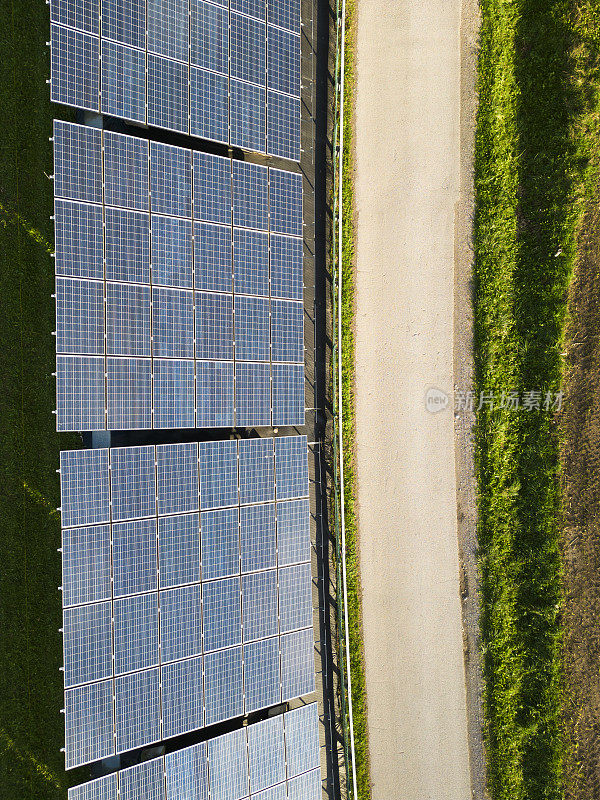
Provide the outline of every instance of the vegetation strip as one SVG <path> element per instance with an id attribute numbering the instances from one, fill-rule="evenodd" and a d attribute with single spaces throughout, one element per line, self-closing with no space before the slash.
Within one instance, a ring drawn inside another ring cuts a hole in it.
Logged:
<path id="1" fill-rule="evenodd" d="M 490 792 L 494 800 L 533 800 L 563 797 L 567 751 L 562 716 L 566 693 L 562 657 L 559 441 L 555 406 L 562 379 L 567 290 L 576 260 L 576 239 L 585 202 L 598 177 L 598 121 L 600 77 L 598 67 L 599 3 L 561 0 L 482 0 L 475 177 L 475 340 L 477 417 L 476 442 L 482 594 L 482 637 Z M 519 397 L 519 409 L 507 398 Z"/>

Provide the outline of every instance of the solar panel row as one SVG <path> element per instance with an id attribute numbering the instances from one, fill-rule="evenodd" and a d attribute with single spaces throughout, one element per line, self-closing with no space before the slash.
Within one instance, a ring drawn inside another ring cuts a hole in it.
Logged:
<path id="1" fill-rule="evenodd" d="M 70 789 L 68 800 L 192 800 L 243 800 L 251 795 L 262 800 L 319 800 L 321 793 L 318 717 L 317 705 L 313 703 L 216 738 L 182 749 Z"/>
<path id="2" fill-rule="evenodd" d="M 314 683 L 307 447 L 306 436 L 61 452 L 61 491 L 63 582 L 63 625 L 67 768 L 173 736 L 314 691 Z"/>
<path id="3" fill-rule="evenodd" d="M 214 427 L 304 424 L 302 269 L 302 190 L 301 175 L 67 123 L 54 122 L 57 337 L 57 430 Z"/>
<path id="4" fill-rule="evenodd" d="M 51 97 L 53 101 L 141 123 L 296 160 L 300 159 L 300 83 L 301 79 L 300 0 L 231 0 L 231 4 L 200 0 L 128 0 L 126 4 L 112 0 L 51 0 Z"/>

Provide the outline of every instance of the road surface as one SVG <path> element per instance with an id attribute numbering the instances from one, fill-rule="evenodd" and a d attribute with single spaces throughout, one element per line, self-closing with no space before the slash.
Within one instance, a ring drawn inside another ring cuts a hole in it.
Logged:
<path id="1" fill-rule="evenodd" d="M 457 0 L 358 0 L 355 180 L 357 223 L 356 262 L 356 393 L 358 505 L 369 738 L 373 800 L 467 800 L 471 796 L 457 534 L 457 508 L 453 406 L 453 358 L 455 254 L 455 215 L 461 203 L 461 3 Z M 447 410 L 432 414 L 424 404 L 427 390 L 440 389 L 449 396 Z"/>

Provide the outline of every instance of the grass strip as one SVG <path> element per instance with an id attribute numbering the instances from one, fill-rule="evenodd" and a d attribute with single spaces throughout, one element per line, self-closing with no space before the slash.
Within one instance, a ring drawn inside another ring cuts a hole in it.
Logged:
<path id="1" fill-rule="evenodd" d="M 358 793 L 360 800 L 369 800 L 371 795 L 367 730 L 367 708 L 362 631 L 361 596 L 358 557 L 358 539 L 355 506 L 356 483 L 354 458 L 355 454 L 355 412 L 354 395 L 355 377 L 354 304 L 355 270 L 354 251 L 355 231 L 354 227 L 353 140 L 355 72 L 355 34 L 356 0 L 346 0 L 346 31 L 344 77 L 344 134 L 342 184 L 342 306 L 341 310 L 342 332 L 342 393 L 344 468 L 347 586 L 354 736 Z"/>
<path id="2" fill-rule="evenodd" d="M 563 368 L 562 345 L 566 314 L 566 295 L 576 256 L 576 234 L 596 168 L 590 157 L 597 143 L 598 73 L 588 67 L 597 57 L 598 2 L 557 0 L 482 0 L 475 166 L 475 334 L 476 396 L 491 399 L 477 411 L 476 444 L 482 596 L 482 633 L 489 786 L 493 800 L 534 800 L 563 798 L 563 770 L 566 748 L 561 716 L 564 699 L 564 683 L 561 665 L 561 587 L 559 449 L 555 409 L 544 407 L 545 395 L 560 390 Z M 519 394 L 540 391 L 541 409 L 512 408 L 506 401 L 510 391 Z"/>
<path id="3" fill-rule="evenodd" d="M 38 0 L 2 0 L 0 7 L 0 61 L 3 70 L 0 85 L 0 293 L 0 377 L 0 517 L 3 523 L 0 544 L 0 784 L 2 797 L 24 800 L 57 800 L 65 797 L 67 786 L 86 776 L 77 770 L 67 776 L 60 748 L 64 745 L 62 676 L 58 669 L 62 663 L 60 582 L 60 537 L 58 463 L 60 447 L 78 446 L 76 436 L 58 437 L 55 430 L 54 362 L 54 266 L 49 252 L 52 248 L 52 182 L 46 177 L 52 173 L 52 117 L 58 111 L 50 106 L 48 88 L 49 54 L 45 44 L 49 37 L 48 7 Z"/>

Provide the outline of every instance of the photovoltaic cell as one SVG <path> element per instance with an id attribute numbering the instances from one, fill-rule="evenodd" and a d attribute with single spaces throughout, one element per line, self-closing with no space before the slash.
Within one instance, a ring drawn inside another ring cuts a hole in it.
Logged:
<path id="1" fill-rule="evenodd" d="M 197 444 L 193 442 L 173 445 L 160 445 L 156 446 L 158 514 L 172 514 L 199 510 L 198 459 L 198 451 Z"/>
<path id="2" fill-rule="evenodd" d="M 252 796 L 252 800 L 287 800 L 287 794 L 286 783 L 281 783 L 260 792 Z"/>
<path id="3" fill-rule="evenodd" d="M 153 298 L 152 315 L 153 355 L 158 357 L 175 358 L 194 358 L 194 321 L 193 292 L 175 289 L 163 289 L 154 287 L 152 292 Z"/>
<path id="4" fill-rule="evenodd" d="M 99 525 L 72 529 L 64 528 L 62 532 L 62 595 L 64 607 L 110 599 L 111 593 L 110 527 L 110 525 Z"/>
<path id="5" fill-rule="evenodd" d="M 274 499 L 274 461 L 273 440 L 269 438 L 253 438 L 239 441 L 239 472 L 240 504 L 269 502 Z"/>
<path id="6" fill-rule="evenodd" d="M 302 175 L 298 173 L 293 173 L 275 169 L 271 169 L 269 175 L 269 194 L 270 226 L 271 232 L 300 236 L 302 235 Z"/>
<path id="7" fill-rule="evenodd" d="M 200 502 L 203 510 L 207 509 L 238 505 L 238 480 L 237 443 L 233 440 L 227 441 L 199 442 L 199 456 Z"/>
<path id="8" fill-rule="evenodd" d="M 285 633 L 311 626 L 313 613 L 312 600 L 312 591 L 311 568 L 310 564 L 305 563 L 279 569 L 279 597 L 280 619 L 280 632 Z"/>
<path id="9" fill-rule="evenodd" d="M 97 37 L 68 28 L 51 24 L 51 101 L 94 111 L 98 111 L 99 91 L 99 41 Z"/>
<path id="10" fill-rule="evenodd" d="M 117 773 L 113 773 L 96 779 L 84 784 L 74 787 L 68 788 L 68 800 L 117 800 L 118 796 L 118 787 L 119 777 Z"/>
<path id="11" fill-rule="evenodd" d="M 158 519 L 159 539 L 159 563 L 161 588 L 167 588 L 200 581 L 200 534 L 198 513 L 166 517 L 162 517 Z"/>
<path id="12" fill-rule="evenodd" d="M 150 324 L 151 300 L 150 287 L 131 284 L 111 283 L 106 284 L 106 305 L 107 351 L 109 355 L 151 356 Z"/>
<path id="13" fill-rule="evenodd" d="M 270 262 L 271 297 L 303 300 L 303 244 L 301 238 L 277 235 L 271 235 L 270 240 L 271 249 Z"/>
<path id="14" fill-rule="evenodd" d="M 144 669 L 155 666 L 159 663 L 159 618 L 158 599 L 155 593 L 131 596 L 114 601 L 113 607 L 114 623 L 114 639 L 115 673 L 119 674 Z"/>
<path id="15" fill-rule="evenodd" d="M 304 310 L 302 302 L 272 299 L 271 304 L 271 356 L 273 361 L 304 363 Z"/>
<path id="16" fill-rule="evenodd" d="M 260 708 L 276 704 L 281 701 L 280 675 L 280 658 L 277 638 L 258 640 L 244 646 L 244 665 L 246 714 Z"/>
<path id="17" fill-rule="evenodd" d="M 248 796 L 248 762 L 245 730 L 237 730 L 208 741 L 208 754 L 210 769 L 211 800 L 239 800 Z"/>
<path id="18" fill-rule="evenodd" d="M 250 788 L 252 794 L 286 780 L 286 757 L 284 743 L 284 725 L 283 714 L 263 721 L 247 727 Z"/>
<path id="19" fill-rule="evenodd" d="M 95 203 L 102 203 L 102 169 L 101 130 L 55 120 L 53 136 L 54 142 L 54 186 L 55 196 Z"/>
<path id="20" fill-rule="evenodd" d="M 241 603 L 239 578 L 235 577 L 217 581 L 208 582 L 203 584 L 203 613 L 204 647 L 205 652 L 240 644 L 242 639 L 241 620 Z"/>
<path id="21" fill-rule="evenodd" d="M 238 508 L 228 508 L 202 512 L 201 517 L 202 557 L 202 576 L 205 581 L 239 574 L 240 566 Z"/>
<path id="22" fill-rule="evenodd" d="M 188 61 L 189 27 L 188 4 L 177 0 L 148 0 L 148 50 L 171 59 L 182 61 Z"/>
<path id="23" fill-rule="evenodd" d="M 298 98 L 267 90 L 267 140 L 266 147 L 267 153 L 299 162 L 301 154 L 301 104 Z"/>
<path id="24" fill-rule="evenodd" d="M 315 691 L 315 678 L 313 629 L 307 629 L 287 634 L 281 637 L 281 667 L 282 701 L 308 694 Z"/>
<path id="25" fill-rule="evenodd" d="M 176 588 L 160 592 L 161 622 L 161 639 L 162 659 L 163 663 L 202 654 L 202 592 L 199 584 Z"/>
<path id="26" fill-rule="evenodd" d="M 236 359 L 242 361 L 268 361 L 270 349 L 269 344 L 269 298 L 235 295 L 235 351 Z"/>
<path id="27" fill-rule="evenodd" d="M 146 0 L 101 0 L 102 16 L 102 35 L 106 38 L 139 48 L 145 48 L 146 28 Z"/>
<path id="28" fill-rule="evenodd" d="M 172 800 L 209 800 L 209 790 L 208 767 L 206 748 L 206 743 L 202 742 L 187 748 L 170 753 L 165 756 L 165 776 L 167 799 Z"/>
<path id="29" fill-rule="evenodd" d="M 310 512 L 308 499 L 298 499 L 277 504 L 277 523 L 278 561 L 279 567 L 300 562 L 310 561 L 311 552 L 310 533 Z"/>
<path id="30" fill-rule="evenodd" d="M 196 318 L 196 357 L 202 359 L 212 359 L 225 360 L 233 358 L 233 312 L 231 295 L 213 293 L 195 292 Z"/>
<path id="31" fill-rule="evenodd" d="M 144 123 L 146 116 L 146 65 L 145 52 L 128 46 L 103 39 L 102 48 L 101 77 L 101 109 L 102 113 L 128 120 Z"/>
<path id="32" fill-rule="evenodd" d="M 305 421 L 304 376 L 304 367 L 300 364 L 293 364 L 273 363 L 272 368 L 273 392 L 273 413 L 272 422 L 273 426 L 304 425 Z"/>
<path id="33" fill-rule="evenodd" d="M 109 601 L 102 603 L 63 609 L 63 642 L 65 687 L 71 687 L 76 685 L 100 680 L 112 676 L 111 605 Z"/>
<path id="34" fill-rule="evenodd" d="M 244 642 L 269 637 L 276 636 L 278 632 L 277 579 L 276 570 L 270 570 L 242 576 L 243 628 Z"/>
<path id="35" fill-rule="evenodd" d="M 117 206 L 140 210 L 148 210 L 149 205 L 148 188 L 148 144 L 146 140 L 107 131 L 103 131 L 104 153 L 104 167 L 105 201 L 107 205 Z"/>
<path id="36" fill-rule="evenodd" d="M 265 149 L 265 90 L 263 86 L 259 86 L 230 78 L 230 145 L 263 153 Z"/>
<path id="37" fill-rule="evenodd" d="M 116 597 L 153 591 L 157 590 L 156 519 L 149 519 L 113 524 L 112 528 L 113 544 L 113 561 L 114 595 Z"/>
<path id="38" fill-rule="evenodd" d="M 234 268 L 234 287 L 236 293 L 264 296 L 269 296 L 269 238 L 267 233 L 245 229 L 234 229 L 234 236 L 233 260 Z"/>
<path id="39" fill-rule="evenodd" d="M 152 279 L 154 284 L 177 287 L 191 288 L 193 284 L 192 276 L 193 272 L 192 239 L 192 225 L 191 220 L 172 217 L 152 215 Z"/>
<path id="40" fill-rule="evenodd" d="M 70 769 L 83 764 L 99 760 L 112 754 L 114 750 L 112 684 L 112 680 L 89 684 L 65 691 L 65 769 Z"/>
<path id="41" fill-rule="evenodd" d="M 270 367 L 269 363 L 246 363 L 242 362 L 236 364 L 235 398 L 236 406 L 236 423 L 237 427 L 254 426 L 267 426 L 271 424 L 271 388 Z"/>
<path id="42" fill-rule="evenodd" d="M 234 370 L 232 362 L 208 362 L 196 361 L 196 421 L 197 427 L 234 427 Z"/>
<path id="43" fill-rule="evenodd" d="M 153 141 L 150 145 L 150 165 L 152 209 L 152 213 L 167 214 L 183 217 L 191 217 L 192 179 L 192 170 L 191 151 Z"/>
<path id="44" fill-rule="evenodd" d="M 158 668 L 135 673 L 115 678 L 115 687 L 116 753 L 131 750 L 148 742 L 154 742 L 161 739 L 161 727 L 159 673 Z"/>
<path id="45" fill-rule="evenodd" d="M 231 182 L 231 161 L 223 157 L 194 151 L 193 155 L 194 187 L 194 219 L 210 222 L 226 224 L 231 224 L 232 193 Z"/>
<path id="46" fill-rule="evenodd" d="M 104 275 L 103 262 L 102 206 L 56 199 L 54 212 L 55 248 L 55 263 L 56 275 L 103 279 Z"/>
<path id="47" fill-rule="evenodd" d="M 276 563 L 276 541 L 275 504 L 261 504 L 253 506 L 243 506 L 240 510 L 240 538 L 242 557 L 242 572 L 265 569 L 275 567 Z"/>
<path id="48" fill-rule="evenodd" d="M 156 512 L 156 488 L 154 458 L 154 446 L 142 446 L 140 447 L 115 448 L 111 449 L 111 480 L 112 502 L 112 521 L 132 519 L 154 516 Z"/>
<path id="49" fill-rule="evenodd" d="M 232 248 L 231 227 L 206 223 L 195 223 L 194 228 L 195 263 L 195 288 L 208 291 L 225 292 L 232 292 Z"/>
<path id="50" fill-rule="evenodd" d="M 226 76 L 193 66 L 190 69 L 190 135 L 224 143 L 228 143 L 229 109 L 229 80 Z"/>
<path id="51" fill-rule="evenodd" d="M 165 800 L 165 791 L 163 775 L 163 766 L 162 759 L 153 759 L 119 771 L 120 797 L 124 800 Z"/>
<path id="52" fill-rule="evenodd" d="M 246 162 L 232 161 L 233 177 L 233 195 L 234 225 L 239 226 L 266 230 L 268 226 L 269 171 L 266 167 Z"/>
<path id="53" fill-rule="evenodd" d="M 102 282 L 68 278 L 56 278 L 56 347 L 57 353 L 84 354 L 104 354 L 104 286 Z"/>
<path id="54" fill-rule="evenodd" d="M 305 436 L 291 436 L 287 437 L 279 437 L 274 440 L 275 454 L 275 470 L 278 500 L 308 496 L 309 490 L 309 482 L 307 452 L 307 440 Z"/>
<path id="55" fill-rule="evenodd" d="M 322 796 L 322 787 L 320 770 L 315 770 L 299 776 L 288 781 L 288 800 L 319 800 Z"/>
<path id="56" fill-rule="evenodd" d="M 284 715 L 286 750 L 287 772 L 289 778 L 319 767 L 319 749 L 318 708 L 317 703 L 312 703 L 288 712 Z"/>
<path id="57" fill-rule="evenodd" d="M 241 646 L 208 653 L 205 657 L 205 724 L 209 725 L 241 715 L 244 709 L 243 692 L 243 671 Z"/>
<path id="58" fill-rule="evenodd" d="M 231 0 L 230 5 L 231 10 L 240 12 L 246 15 L 257 19 L 264 20 L 265 16 L 266 8 L 264 0 Z"/>
<path id="59" fill-rule="evenodd" d="M 148 213 L 125 209 L 105 207 L 105 239 L 106 279 L 111 280 L 149 284 L 150 280 L 150 218 Z"/>
<path id="60" fill-rule="evenodd" d="M 144 428 L 151 428 L 151 363 L 149 359 L 123 358 L 107 358 L 107 429 L 112 430 L 118 430 Z"/>
<path id="61" fill-rule="evenodd" d="M 228 71 L 229 47 L 229 22 L 227 9 L 199 0 L 191 0 L 190 5 L 191 45 L 190 59 L 192 64 L 211 71 L 227 75 Z"/>
<path id="62" fill-rule="evenodd" d="M 97 450 L 62 451 L 60 455 L 61 497 L 61 514 L 62 526 L 66 528 L 73 526 L 88 525 L 110 521 L 110 505 L 108 459 L 108 449 L 95 449 Z"/>
<path id="63" fill-rule="evenodd" d="M 153 359 L 153 383 L 154 413 L 153 420 L 155 428 L 193 428 L 195 416 L 194 377 L 194 363 L 190 361 L 164 360 Z"/>
<path id="64" fill-rule="evenodd" d="M 265 82 L 266 60 L 266 30 L 264 22 L 231 11 L 230 16 L 231 68 L 231 77 L 250 83 L 264 86 Z"/>
<path id="65" fill-rule="evenodd" d="M 50 4 L 50 17 L 52 22 L 71 27 L 92 34 L 98 35 L 99 27 L 99 0 L 79 0 L 79 2 L 73 2 L 73 0 L 52 0 Z"/>
<path id="66" fill-rule="evenodd" d="M 202 658 L 199 657 L 164 665 L 162 669 L 163 701 L 163 738 L 168 738 L 195 730 L 203 726 L 203 721 Z"/>
<path id="67" fill-rule="evenodd" d="M 57 355 L 57 431 L 97 430 L 105 428 L 105 411 L 104 358 L 91 356 L 65 356 Z"/>
<path id="68" fill-rule="evenodd" d="M 178 132 L 187 133 L 189 125 L 189 108 L 188 65 L 149 53 L 147 57 L 148 71 L 148 112 L 147 116 L 148 124 Z"/>
<path id="69" fill-rule="evenodd" d="M 300 17 L 301 7 L 300 0 L 267 0 L 267 19 L 269 23 L 294 32 L 299 32 L 300 28 Z"/>
<path id="70" fill-rule="evenodd" d="M 270 25 L 267 29 L 267 82 L 269 89 L 300 98 L 301 55 L 300 36 Z"/>

